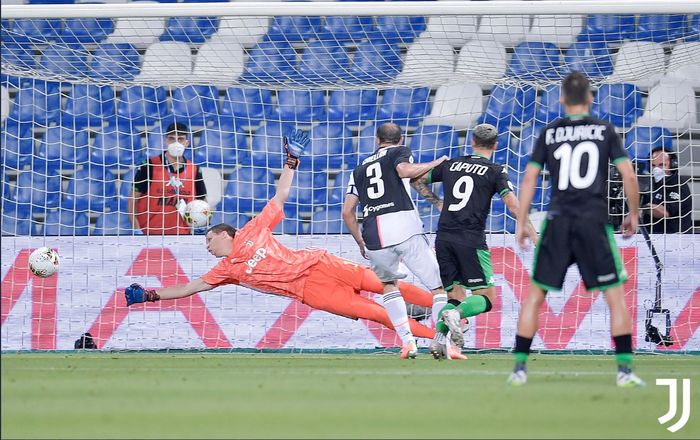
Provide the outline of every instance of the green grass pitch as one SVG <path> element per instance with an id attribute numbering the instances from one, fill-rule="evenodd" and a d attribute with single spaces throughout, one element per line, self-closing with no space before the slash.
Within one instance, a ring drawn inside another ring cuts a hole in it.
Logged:
<path id="1" fill-rule="evenodd" d="M 2 438 L 357 438 L 700 438 L 700 356 L 637 356 L 636 370 L 649 384 L 644 389 L 619 389 L 614 386 L 614 362 L 612 356 L 575 355 L 532 355 L 528 385 L 511 389 L 504 384 L 513 362 L 510 355 L 472 354 L 468 361 L 433 361 L 427 353 L 412 361 L 402 361 L 394 354 L 311 355 L 307 354 L 131 353 L 43 354 L 2 354 Z M 691 378 L 692 409 L 689 424 L 673 435 L 656 421 L 668 408 L 668 388 L 654 385 L 656 377 Z"/>

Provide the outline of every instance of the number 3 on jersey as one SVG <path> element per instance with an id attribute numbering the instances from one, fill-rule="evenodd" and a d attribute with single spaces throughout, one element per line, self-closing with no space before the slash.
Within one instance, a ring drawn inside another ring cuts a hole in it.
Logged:
<path id="1" fill-rule="evenodd" d="M 455 199 L 459 200 L 459 202 L 451 204 L 447 207 L 449 211 L 458 211 L 466 206 L 472 194 L 474 187 L 474 182 L 472 177 L 468 176 L 463 176 L 455 182 L 453 189 L 453 195 Z"/>
<path id="2" fill-rule="evenodd" d="M 583 189 L 587 188 L 593 184 L 595 180 L 597 172 L 599 159 L 599 151 L 597 146 L 594 142 L 588 141 L 578 143 L 574 148 L 568 143 L 563 143 L 553 153 L 554 158 L 560 161 L 560 165 L 558 187 L 559 190 L 568 190 L 569 184 L 577 189 Z M 581 162 L 584 154 L 588 154 L 588 162 L 586 171 L 584 176 L 580 175 Z"/>
<path id="3" fill-rule="evenodd" d="M 370 199 L 377 199 L 383 196 L 385 191 L 384 184 L 382 179 L 382 175 L 381 164 L 378 162 L 376 162 L 367 167 L 366 171 L 366 175 L 369 179 L 369 184 L 367 188 L 367 194 Z"/>

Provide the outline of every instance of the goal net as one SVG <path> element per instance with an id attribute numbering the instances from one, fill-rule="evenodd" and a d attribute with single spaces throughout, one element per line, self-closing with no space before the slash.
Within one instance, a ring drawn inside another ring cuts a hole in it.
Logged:
<path id="1" fill-rule="evenodd" d="M 214 211 L 210 224 L 226 223 L 241 227 L 259 212 L 273 194 L 282 166 L 281 138 L 294 127 L 309 130 L 311 143 L 297 171 L 282 222 L 274 229 L 280 242 L 292 248 L 316 246 L 353 261 L 364 263 L 340 216 L 349 174 L 358 163 L 375 150 L 375 130 L 382 122 L 397 122 L 417 162 L 470 153 L 472 127 L 483 121 L 495 125 L 500 132 L 493 160 L 505 166 L 517 194 L 528 158 L 543 127 L 564 114 L 559 99 L 561 78 L 572 70 L 585 72 L 595 87 L 591 113 L 613 124 L 635 165 L 642 190 L 642 204 L 652 204 L 642 221 L 649 233 L 625 241 L 616 236 L 629 277 L 624 293 L 635 324 L 635 346 L 643 350 L 700 351 L 700 243 L 692 225 L 700 219 L 700 137 L 698 114 L 700 106 L 700 6 L 695 1 L 636 1 L 566 2 L 387 2 L 179 3 L 136 2 L 124 4 L 2 5 L 2 350 L 71 349 L 82 334 L 89 331 L 100 349 L 245 349 L 346 350 L 394 347 L 398 341 L 394 332 L 378 324 L 330 315 L 286 298 L 231 285 L 179 300 L 126 308 L 122 289 L 135 281 L 151 288 L 181 284 L 205 274 L 218 261 L 206 252 L 202 230 L 191 230 L 170 215 L 163 230 L 142 232 L 143 218 L 158 216 L 169 198 L 157 196 L 169 186 L 185 197 L 204 197 Z M 514 241 L 515 219 L 496 195 L 485 225 L 499 294 L 493 310 L 472 320 L 465 334 L 467 349 L 509 349 L 514 339 L 518 311 L 528 287 L 533 250 L 521 250 Z M 610 349 L 609 314 L 602 294 L 585 291 L 576 266 L 571 266 L 562 292 L 548 294 L 534 348 L 590 351 Z M 200 170 L 180 179 L 152 161 L 167 159 L 167 133 L 173 122 L 186 126 L 185 157 Z M 27 268 L 28 253 L 42 245 L 59 250 L 61 270 L 52 278 L 38 279 Z M 617 228 L 626 210 L 619 177 L 610 169 L 610 220 Z M 532 206 L 534 220 L 546 216 L 550 194 L 548 172 L 542 171 Z M 414 192 L 414 200 L 432 240 L 440 214 Z M 431 327 L 429 309 L 410 306 L 409 315 Z"/>

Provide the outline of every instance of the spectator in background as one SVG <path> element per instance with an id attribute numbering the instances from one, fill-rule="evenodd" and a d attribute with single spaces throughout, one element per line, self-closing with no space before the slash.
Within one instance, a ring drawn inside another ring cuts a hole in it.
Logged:
<path id="1" fill-rule="evenodd" d="M 165 136 L 166 150 L 161 154 L 150 158 L 138 169 L 134 179 L 134 186 L 128 205 L 128 211 L 134 229 L 140 229 L 146 234 L 156 235 L 160 234 L 175 235 L 190 234 L 191 230 L 183 218 L 185 205 L 195 199 L 205 199 L 206 189 L 200 169 L 183 155 L 190 144 L 188 127 L 181 123 L 173 123 L 168 126 Z"/>
<path id="2" fill-rule="evenodd" d="M 650 224 L 650 233 L 692 233 L 692 201 L 689 187 L 686 179 L 680 177 L 678 167 L 678 162 L 675 153 L 666 150 L 662 147 L 657 147 L 651 151 L 652 180 L 651 193 L 651 202 L 645 206 L 644 224 Z"/>

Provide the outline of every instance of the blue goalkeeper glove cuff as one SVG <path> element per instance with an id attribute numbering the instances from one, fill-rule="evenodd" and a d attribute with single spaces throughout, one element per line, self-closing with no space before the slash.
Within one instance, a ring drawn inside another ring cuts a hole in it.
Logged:
<path id="1" fill-rule="evenodd" d="M 140 285 L 135 283 L 125 289 L 125 297 L 127 302 L 127 306 L 138 303 L 149 302 L 154 302 L 160 300 L 160 296 L 156 292 L 155 290 L 148 290 L 144 288 Z"/>

